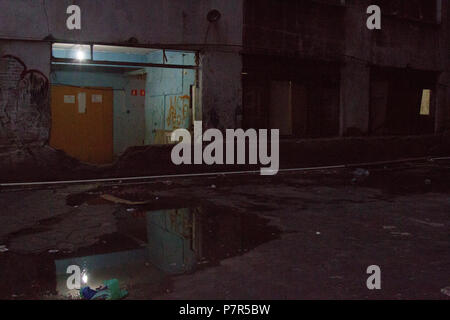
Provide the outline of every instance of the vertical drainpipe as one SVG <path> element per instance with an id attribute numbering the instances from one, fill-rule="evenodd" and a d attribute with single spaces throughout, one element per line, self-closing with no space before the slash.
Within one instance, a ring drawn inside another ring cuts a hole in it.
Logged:
<path id="1" fill-rule="evenodd" d="M 164 90 L 163 101 L 163 124 L 162 129 L 165 133 L 166 129 L 166 93 Z M 166 56 L 165 49 L 162 50 L 163 58 L 162 56 L 164 65 L 167 57 Z M 165 70 L 166 69 L 163 69 L 163 75 Z M 156 137 L 156 132 L 155 135 Z M 160 80 L 161 82 L 161 79 Z"/>
<path id="2" fill-rule="evenodd" d="M 447 91 L 440 86 L 440 80 L 445 79 L 444 81 L 447 81 L 447 76 L 445 71 L 443 76 L 442 72 L 437 78 L 437 82 L 433 89 L 431 98 L 434 105 L 434 133 L 437 134 L 445 130 L 445 125 L 442 121 L 442 118 L 445 118 L 445 111 L 443 111 L 442 99 L 443 99 L 442 95 L 443 95 L 442 91 Z M 441 25 L 442 21 L 442 0 L 436 0 L 436 23 Z M 440 41 L 442 36 L 446 37 L 446 33 L 441 32 L 438 36 L 439 63 L 443 63 L 442 59 Z M 445 61 L 448 60 L 444 58 Z"/>
<path id="3" fill-rule="evenodd" d="M 436 22 L 439 24 L 441 24 L 442 20 L 442 0 L 436 0 Z"/>
<path id="4" fill-rule="evenodd" d="M 199 68 L 195 69 L 195 85 L 198 89 L 199 85 L 199 69 L 197 69 Z M 196 51 L 195 56 L 195 64 L 198 68 L 199 64 L 200 58 L 199 56 L 199 53 L 200 52 Z"/>
<path id="5" fill-rule="evenodd" d="M 202 97 L 202 93 L 200 89 L 200 58 L 200 52 L 196 50 L 195 55 L 195 64 L 197 67 L 195 70 L 195 87 L 194 85 L 195 95 L 194 108 L 196 108 L 197 109 L 193 112 L 193 116 L 195 113 L 195 117 L 193 117 L 193 119 L 192 123 L 198 119 L 198 113 L 200 113 L 201 117 L 201 121 L 203 120 L 203 116 Z M 198 111 L 201 110 L 200 112 Z"/>

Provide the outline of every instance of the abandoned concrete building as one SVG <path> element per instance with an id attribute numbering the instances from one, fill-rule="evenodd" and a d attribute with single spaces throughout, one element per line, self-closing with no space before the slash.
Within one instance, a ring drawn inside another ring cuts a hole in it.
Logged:
<path id="1" fill-rule="evenodd" d="M 446 0 L 372 0 L 275 0 L 115 1 L 109 4 L 99 0 L 60 1 L 14 1 L 0 0 L 0 159 L 2 176 L 10 180 L 21 174 L 36 178 L 39 168 L 58 167 L 63 161 L 59 152 L 79 162 L 94 165 L 116 164 L 131 150 L 145 150 L 148 167 L 156 167 L 169 159 L 169 134 L 176 128 L 192 129 L 194 119 L 203 121 L 203 126 L 221 129 L 234 128 L 280 128 L 280 161 L 283 166 L 296 165 L 309 156 L 315 164 L 368 159 L 371 152 L 380 159 L 404 156 L 426 156 L 430 151 L 441 152 L 446 130 L 450 129 L 449 24 L 450 9 Z M 382 30 L 368 30 L 366 7 L 377 3 L 382 9 Z M 68 5 L 77 4 L 81 10 L 81 29 L 69 30 L 66 25 Z M 312 156 L 317 147 L 321 161 Z"/>
<path id="2" fill-rule="evenodd" d="M 449 41 L 447 3 L 443 1 L 329 1 L 247 1 L 244 18 L 244 54 L 243 58 L 244 122 L 246 126 L 279 126 L 285 135 L 308 137 L 404 135 L 429 134 L 443 131 L 446 125 L 445 112 L 448 107 L 445 100 L 448 93 L 447 83 L 448 45 Z M 382 30 L 367 30 L 365 10 L 370 4 L 379 4 L 382 14 Z"/>

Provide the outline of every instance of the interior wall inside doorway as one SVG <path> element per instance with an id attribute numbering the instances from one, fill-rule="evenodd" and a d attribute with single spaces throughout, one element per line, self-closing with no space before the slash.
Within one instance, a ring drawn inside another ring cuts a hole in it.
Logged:
<path id="1" fill-rule="evenodd" d="M 149 97 L 146 101 L 145 108 L 146 127 L 145 138 L 145 144 L 160 144 L 169 143 L 169 136 L 172 131 L 179 128 L 191 129 L 192 123 L 192 94 L 191 89 L 195 84 L 195 70 L 189 69 L 153 68 L 146 68 L 147 77 L 146 80 L 146 91 Z M 191 54 L 187 54 L 180 52 L 167 52 L 165 56 L 160 51 L 149 55 L 149 63 L 159 63 L 166 60 L 172 63 L 182 65 L 195 65 L 195 56 Z"/>
<path id="2" fill-rule="evenodd" d="M 192 129 L 193 107 L 198 111 L 199 105 L 193 103 L 193 94 L 197 92 L 195 88 L 197 71 L 191 68 L 196 65 L 196 55 L 192 52 L 93 45 L 93 56 L 87 52 L 85 56 L 86 63 L 77 63 L 61 61 L 52 62 L 51 85 L 70 86 L 82 88 L 107 88 L 113 91 L 113 132 L 114 158 L 118 157 L 130 147 L 171 143 L 170 138 L 172 131 L 179 128 Z M 74 56 L 80 49 L 80 45 L 70 44 L 53 44 L 53 57 L 62 59 Z M 149 63 L 168 66 L 160 67 L 145 67 L 133 65 L 133 63 Z M 116 62 L 129 63 L 131 65 L 117 65 Z M 190 66 L 185 69 L 177 66 Z M 111 65 L 104 63 L 111 60 Z M 103 63 L 95 64 L 97 60 Z"/>
<path id="3" fill-rule="evenodd" d="M 98 87 L 111 88 L 113 91 L 113 151 L 116 157 L 125 151 L 128 147 L 135 146 L 141 146 L 145 144 L 145 96 L 141 94 L 141 90 L 145 90 L 146 78 L 145 74 L 136 74 L 126 69 L 118 69 L 96 68 L 90 67 L 89 69 L 76 67 L 77 69 L 65 67 L 62 69 L 52 71 L 52 84 L 65 85 L 83 87 Z M 132 94 L 135 89 L 136 95 Z"/>

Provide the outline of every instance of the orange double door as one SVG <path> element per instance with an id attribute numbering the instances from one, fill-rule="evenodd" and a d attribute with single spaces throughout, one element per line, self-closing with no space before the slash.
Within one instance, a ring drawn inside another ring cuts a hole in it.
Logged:
<path id="1" fill-rule="evenodd" d="M 83 162 L 94 164 L 104 164 L 113 162 L 113 90 L 108 88 L 86 88 L 71 86 L 65 86 L 55 85 L 51 87 L 51 106 L 52 122 L 50 144 L 53 148 L 64 151 L 69 155 Z"/>

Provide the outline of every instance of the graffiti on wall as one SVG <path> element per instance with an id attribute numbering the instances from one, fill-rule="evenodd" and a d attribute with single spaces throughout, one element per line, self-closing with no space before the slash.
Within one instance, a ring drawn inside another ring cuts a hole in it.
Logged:
<path id="1" fill-rule="evenodd" d="M 169 109 L 166 120 L 167 127 L 172 129 L 185 128 L 189 124 L 186 124 L 186 120 L 189 119 L 190 99 L 190 95 L 184 95 L 182 96 L 178 96 L 170 97 L 169 104 Z"/>
<path id="2" fill-rule="evenodd" d="M 28 69 L 24 62 L 20 58 L 10 55 L 3 55 L 0 59 L 0 145 L 18 148 L 31 144 L 45 144 L 48 140 L 50 124 L 50 113 L 48 105 L 49 95 L 49 83 L 48 79 L 41 71 L 33 69 Z"/>

